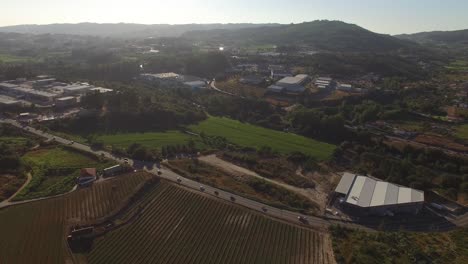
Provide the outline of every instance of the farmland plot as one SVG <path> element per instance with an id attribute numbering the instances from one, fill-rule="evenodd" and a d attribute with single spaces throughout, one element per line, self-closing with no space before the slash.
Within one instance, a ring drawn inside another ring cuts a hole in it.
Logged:
<path id="1" fill-rule="evenodd" d="M 67 225 L 74 223 L 88 222 L 108 215 L 120 206 L 151 176 L 143 173 L 126 175 L 113 180 L 96 184 L 89 188 L 80 190 L 69 195 L 53 199 L 30 203 L 0 210 L 0 263 L 65 263 L 69 258 L 66 241 Z"/>
<path id="2" fill-rule="evenodd" d="M 138 219 L 133 223 L 109 233 L 94 242 L 94 247 L 88 257 L 89 263 L 266 263 L 335 263 L 329 238 L 327 234 L 278 222 L 263 216 L 235 206 L 200 195 L 166 183 L 162 184 L 153 190 L 153 194 L 147 196 L 146 206 Z"/>

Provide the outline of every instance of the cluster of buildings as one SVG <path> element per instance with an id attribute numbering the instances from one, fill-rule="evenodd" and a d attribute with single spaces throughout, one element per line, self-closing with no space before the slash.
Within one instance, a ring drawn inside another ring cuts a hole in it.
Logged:
<path id="1" fill-rule="evenodd" d="M 160 73 L 156 74 L 146 73 L 140 75 L 140 79 L 151 83 L 182 84 L 189 87 L 193 90 L 203 89 L 207 88 L 208 84 L 207 80 L 200 78 L 192 76 L 185 75 L 181 75 L 176 73 L 171 72 L 169 73 Z"/>
<path id="2" fill-rule="evenodd" d="M 366 215 L 392 216 L 396 214 L 417 214 L 423 208 L 425 200 L 424 192 L 375 179 L 371 177 L 358 175 L 350 173 L 344 173 L 338 185 L 335 190 L 335 194 L 338 198 L 342 208 L 353 214 Z"/>
<path id="3" fill-rule="evenodd" d="M 112 92 L 113 90 L 100 87 L 96 87 L 86 83 L 74 83 L 70 84 L 58 81 L 54 78 L 50 78 L 49 76 L 38 76 L 33 80 L 19 79 L 0 83 L 0 105 L 5 106 L 9 106 L 13 105 L 17 106 L 35 104 L 43 106 L 51 106 L 64 107 L 73 106 L 79 102 L 81 96 L 85 95 L 86 93 L 95 92 L 103 93 Z"/>

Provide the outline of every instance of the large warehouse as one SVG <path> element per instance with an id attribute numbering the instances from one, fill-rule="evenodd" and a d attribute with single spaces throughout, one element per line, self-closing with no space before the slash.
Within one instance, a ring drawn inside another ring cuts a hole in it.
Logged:
<path id="1" fill-rule="evenodd" d="M 343 177 L 334 192 L 340 197 L 340 202 L 343 208 L 348 210 L 353 213 L 368 215 L 392 215 L 400 213 L 407 213 L 416 214 L 422 209 L 424 202 L 424 193 L 421 191 L 405 187 L 382 181 L 369 177 L 348 173 L 344 173 Z"/>

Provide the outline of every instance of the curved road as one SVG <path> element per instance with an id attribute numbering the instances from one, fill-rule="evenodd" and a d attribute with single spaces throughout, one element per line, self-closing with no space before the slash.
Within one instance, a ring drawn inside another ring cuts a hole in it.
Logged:
<path id="1" fill-rule="evenodd" d="M 325 230 L 332 224 L 339 224 L 351 228 L 356 228 L 371 231 L 378 229 L 380 225 L 374 222 L 362 223 L 361 224 L 329 218 L 303 215 L 298 213 L 280 209 L 270 206 L 209 186 L 203 185 L 203 191 L 200 183 L 186 178 L 164 167 L 160 169 L 161 174 L 158 174 L 158 168 L 154 167 L 153 164 L 147 164 L 150 166 L 141 165 L 141 163 L 128 159 L 128 163 L 133 166 L 141 167 L 145 170 L 162 178 L 179 184 L 186 187 L 211 195 L 228 202 L 234 203 L 259 212 L 268 216 L 283 220 L 288 222 Z M 120 163 L 124 162 L 123 158 L 117 157 L 108 152 L 99 150 L 92 150 L 89 146 L 71 141 L 33 128 L 28 126 L 23 126 L 14 120 L 5 119 L 0 122 L 7 123 L 49 140 L 54 140 L 59 143 L 70 146 L 77 149 L 88 152 L 114 160 Z M 426 221 L 417 221 L 405 223 L 406 230 L 414 231 L 444 231 L 451 230 L 459 226 L 468 226 L 468 213 L 461 217 L 448 221 L 444 221 L 433 223 Z M 387 227 L 388 230 L 398 230 L 402 227 L 397 223 L 392 226 Z M 300 221 L 298 217 L 306 219 L 305 221 Z"/>

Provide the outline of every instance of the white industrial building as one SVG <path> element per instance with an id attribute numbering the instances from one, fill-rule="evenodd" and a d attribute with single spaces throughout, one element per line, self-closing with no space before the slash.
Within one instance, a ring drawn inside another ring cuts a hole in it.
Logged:
<path id="1" fill-rule="evenodd" d="M 368 215 L 380 215 L 382 216 L 402 213 L 417 214 L 422 208 L 424 204 L 424 192 L 375 179 L 367 176 L 361 176 L 349 173 L 345 173 L 335 190 L 336 195 L 340 198 L 340 202 L 343 208 L 353 213 Z"/>
<path id="2" fill-rule="evenodd" d="M 350 84 L 342 84 L 344 83 L 340 84 L 337 88 L 337 90 L 348 92 L 352 91 L 353 90 L 353 86 Z"/>
<path id="3" fill-rule="evenodd" d="M 55 103 L 56 107 L 62 108 L 69 107 L 76 105 L 78 101 L 76 97 L 70 96 L 66 96 L 68 97 L 64 97 L 56 99 Z"/>
<path id="4" fill-rule="evenodd" d="M 304 92 L 306 90 L 304 86 L 310 81 L 310 79 L 308 75 L 304 74 L 300 74 L 293 77 L 286 77 L 280 80 L 274 85 L 269 86 L 268 88 L 268 92 L 277 93 L 300 94 Z"/>
<path id="5" fill-rule="evenodd" d="M 318 77 L 315 81 L 315 86 L 320 89 L 322 90 L 324 89 L 328 89 L 332 88 L 333 85 L 332 80 L 333 82 L 332 78 L 326 77 Z"/>

